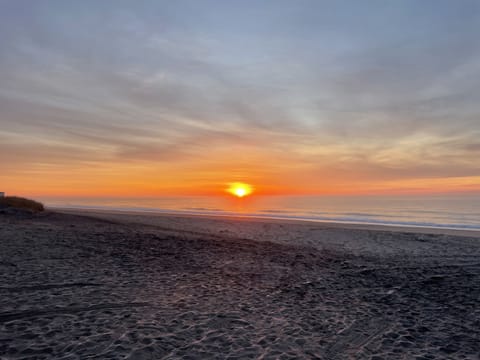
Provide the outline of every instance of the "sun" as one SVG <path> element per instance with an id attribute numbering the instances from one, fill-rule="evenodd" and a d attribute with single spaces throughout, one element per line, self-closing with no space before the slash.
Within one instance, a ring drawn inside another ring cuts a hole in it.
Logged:
<path id="1" fill-rule="evenodd" d="M 240 198 L 250 195 L 253 191 L 253 189 L 251 185 L 244 183 L 238 182 L 234 182 L 236 183 L 230 183 L 228 188 L 225 190 L 229 193 Z"/>

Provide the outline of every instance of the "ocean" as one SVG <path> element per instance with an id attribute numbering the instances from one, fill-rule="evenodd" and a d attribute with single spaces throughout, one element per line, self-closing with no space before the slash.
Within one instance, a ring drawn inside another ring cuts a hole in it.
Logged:
<path id="1" fill-rule="evenodd" d="M 382 196 L 262 196 L 254 195 L 243 198 L 230 198 L 223 196 L 171 196 L 150 198 L 142 197 L 117 198 L 107 197 L 85 198 L 48 197 L 38 198 L 48 207 L 55 207 L 89 209 L 102 209 L 195 215 L 238 216 L 262 218 L 289 219 L 298 219 L 310 221 L 373 224 L 480 230 L 480 194 L 460 194 L 462 195 Z"/>

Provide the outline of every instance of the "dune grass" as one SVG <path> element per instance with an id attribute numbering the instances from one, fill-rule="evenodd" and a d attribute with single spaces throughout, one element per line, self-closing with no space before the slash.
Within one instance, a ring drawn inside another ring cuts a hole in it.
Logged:
<path id="1" fill-rule="evenodd" d="M 9 207 L 19 209 L 29 210 L 35 212 L 39 212 L 44 211 L 44 205 L 41 203 L 33 200 L 20 197 L 12 196 L 8 196 L 0 198 L 0 207 Z"/>

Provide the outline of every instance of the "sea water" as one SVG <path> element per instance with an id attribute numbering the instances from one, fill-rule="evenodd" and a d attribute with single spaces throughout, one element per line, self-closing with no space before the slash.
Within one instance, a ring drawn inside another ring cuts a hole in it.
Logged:
<path id="1" fill-rule="evenodd" d="M 102 209 L 197 215 L 237 216 L 284 219 L 299 219 L 313 221 L 319 221 L 429 227 L 480 230 L 480 194 L 456 194 L 458 195 L 384 196 L 260 196 L 254 195 L 243 198 L 220 196 L 179 196 L 149 197 L 121 197 L 69 198 L 65 197 L 47 198 L 40 198 L 47 207 L 55 207 L 89 209 Z"/>

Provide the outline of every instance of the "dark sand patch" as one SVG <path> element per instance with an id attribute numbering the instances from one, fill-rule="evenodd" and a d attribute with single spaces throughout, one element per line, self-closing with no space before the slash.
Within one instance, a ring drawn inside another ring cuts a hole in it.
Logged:
<path id="1" fill-rule="evenodd" d="M 134 219 L 101 219 L 66 214 L 47 213 L 28 217 L 0 215 L 0 357 L 11 359 L 89 358 L 93 359 L 260 358 L 381 359 L 477 359 L 480 353 L 480 263 L 480 244 L 479 240 L 434 234 L 426 235 L 367 230 L 337 229 L 313 230 L 308 226 L 239 222 L 235 220 L 222 220 L 222 226 L 199 219 L 184 223 L 174 219 L 157 224 L 149 218 L 140 223 Z"/>

